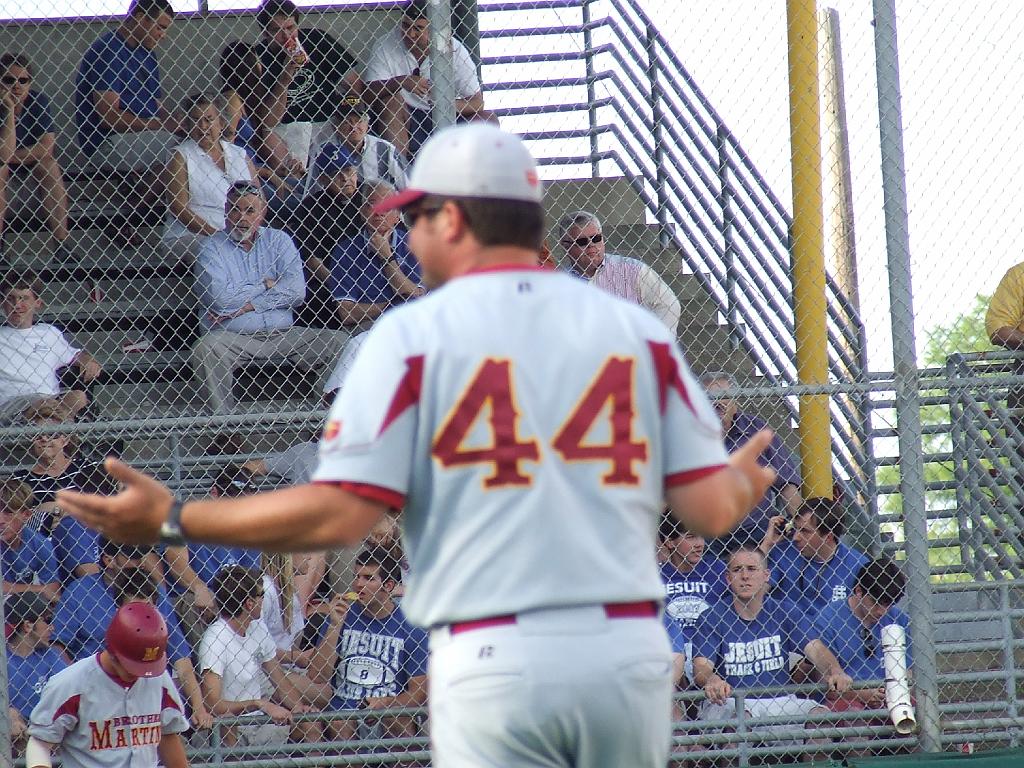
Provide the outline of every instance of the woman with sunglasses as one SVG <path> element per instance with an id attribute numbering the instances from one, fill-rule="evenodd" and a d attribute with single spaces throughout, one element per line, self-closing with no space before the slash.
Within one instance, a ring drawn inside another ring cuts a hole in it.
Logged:
<path id="1" fill-rule="evenodd" d="M 193 262 L 201 242 L 208 236 L 224 229 L 227 193 L 233 183 L 243 181 L 258 183 L 255 168 L 243 149 L 224 140 L 221 114 L 210 95 L 194 94 L 186 99 L 182 109 L 188 137 L 175 149 L 167 169 L 168 214 L 163 237 L 164 246 L 171 255 L 189 263 Z"/>
<path id="2" fill-rule="evenodd" d="M 77 256 L 68 246 L 68 197 L 61 169 L 55 157 L 56 138 L 49 100 L 44 94 L 31 88 L 33 70 L 27 57 L 19 53 L 5 53 L 0 58 L 0 105 L 3 113 L 0 117 L 0 158 L 7 161 L 0 165 L 0 238 L 2 238 L 4 218 L 8 204 L 8 185 L 12 177 L 32 178 L 39 187 L 42 210 L 53 238 L 53 252 L 57 264 L 75 261 Z M 3 146 L 13 140 L 11 151 L 5 154 Z M 3 137 L 13 129 L 13 136 Z"/>

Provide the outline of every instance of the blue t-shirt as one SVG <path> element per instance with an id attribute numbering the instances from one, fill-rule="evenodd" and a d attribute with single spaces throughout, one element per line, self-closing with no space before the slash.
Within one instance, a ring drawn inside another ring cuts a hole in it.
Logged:
<path id="1" fill-rule="evenodd" d="M 262 572 L 260 551 L 254 550 L 248 550 L 240 548 L 215 545 L 190 543 L 188 547 L 189 565 L 203 583 L 209 586 L 218 572 L 226 566 L 238 565 Z M 178 595 L 184 591 L 179 583 L 169 575 L 167 579 L 171 594 Z"/>
<path id="2" fill-rule="evenodd" d="M 87 155 L 91 155 L 112 131 L 103 125 L 94 105 L 93 94 L 99 92 L 116 92 L 120 97 L 120 107 L 141 118 L 152 118 L 158 116 L 162 94 L 160 68 L 155 54 L 143 46 L 131 47 L 117 31 L 111 31 L 100 36 L 87 50 L 78 69 L 75 90 L 76 120 L 79 145 Z"/>
<path id="3" fill-rule="evenodd" d="M 912 653 L 910 642 L 908 616 L 896 606 L 892 606 L 874 626 L 866 628 L 853 613 L 847 600 L 830 603 L 822 608 L 813 621 L 813 632 L 834 654 L 843 670 L 856 681 L 885 679 L 883 648 L 881 644 L 881 627 L 896 623 L 907 630 L 907 668 L 912 667 Z"/>
<path id="4" fill-rule="evenodd" d="M 691 649 L 687 647 L 692 641 L 693 629 L 699 616 L 714 603 L 730 595 L 725 578 L 726 567 L 720 559 L 705 555 L 691 572 L 682 572 L 669 562 L 660 564 L 660 572 L 665 591 L 666 604 L 663 618 L 675 653 L 686 653 L 688 660 L 692 659 Z"/>
<path id="5" fill-rule="evenodd" d="M 15 126 L 16 136 L 16 149 L 22 149 L 34 146 L 46 134 L 54 131 L 52 114 L 49 100 L 46 95 L 35 90 L 31 90 L 23 106 L 21 114 L 16 118 Z"/>
<path id="6" fill-rule="evenodd" d="M 770 569 L 773 595 L 791 600 L 811 617 L 831 602 L 844 601 L 851 593 L 856 576 L 860 569 L 868 560 L 866 555 L 839 542 L 835 556 L 825 563 L 803 557 L 792 541 L 786 540 L 778 543 L 769 554 L 768 563 Z"/>
<path id="7" fill-rule="evenodd" d="M 694 657 L 703 657 L 711 661 L 717 674 L 734 687 L 775 687 L 789 684 L 789 653 L 803 654 L 807 644 L 814 639 L 807 617 L 789 600 L 777 600 L 769 596 L 764 599 L 763 606 L 756 619 L 749 621 L 741 618 L 736 611 L 732 599 L 724 600 L 714 604 L 700 616 L 694 629 L 693 642 Z"/>
<path id="8" fill-rule="evenodd" d="M 780 504 L 776 499 L 779 492 L 786 485 L 800 486 L 801 482 L 797 459 L 784 443 L 777 433 L 762 456 L 760 463 L 775 468 L 777 475 L 776 480 L 768 491 L 733 533 L 723 539 L 731 539 L 737 541 L 750 541 L 758 545 L 767 530 L 768 522 L 771 517 L 782 512 Z M 759 417 L 739 411 L 735 414 L 731 426 L 724 436 L 724 441 L 727 452 L 732 454 L 759 431 L 767 427 L 767 423 Z"/>
<path id="9" fill-rule="evenodd" d="M 68 666 L 58 651 L 50 647 L 38 649 L 27 656 L 20 656 L 14 653 L 8 653 L 7 659 L 9 682 L 9 702 L 28 722 L 31 712 L 39 701 L 41 692 L 50 677 Z"/>
<path id="10" fill-rule="evenodd" d="M 364 230 L 354 237 L 341 240 L 332 252 L 329 286 L 334 300 L 346 300 L 358 303 L 395 302 L 397 295 L 389 283 L 380 260 L 370 247 L 368 234 Z M 396 227 L 391 240 L 393 253 L 406 277 L 416 284 L 420 283 L 420 271 L 418 263 L 410 251 L 408 245 L 408 232 Z"/>
<path id="11" fill-rule="evenodd" d="M 104 647 L 106 630 L 117 609 L 114 593 L 108 587 L 101 574 L 90 574 L 73 581 L 65 588 L 55 610 L 51 641 L 63 645 L 69 656 L 76 661 L 98 652 Z M 171 663 L 190 656 L 191 649 L 184 637 L 164 589 L 159 586 L 156 606 L 166 621 L 169 633 L 168 656 Z"/>
<path id="12" fill-rule="evenodd" d="M 59 518 L 50 536 L 62 584 L 74 578 L 73 571 L 78 566 L 97 563 L 100 557 L 100 535 L 95 531 L 87 527 L 72 517 L 66 515 Z"/>
<path id="13" fill-rule="evenodd" d="M 5 544 L 0 544 L 0 578 L 6 582 L 18 584 L 47 584 L 59 582 L 59 572 L 52 544 L 42 535 L 24 528 L 21 533 L 21 544 L 16 548 Z"/>
<path id="14" fill-rule="evenodd" d="M 404 692 L 410 678 L 427 674 L 428 641 L 426 633 L 410 624 L 398 606 L 388 617 L 381 619 L 373 618 L 358 602 L 352 604 L 347 613 L 338 640 L 338 661 L 334 679 L 334 695 L 330 709 L 356 709 L 362 699 L 397 695 Z"/>

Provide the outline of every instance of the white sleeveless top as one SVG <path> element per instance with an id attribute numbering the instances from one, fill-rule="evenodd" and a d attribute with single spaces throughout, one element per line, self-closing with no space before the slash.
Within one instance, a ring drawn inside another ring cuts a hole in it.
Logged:
<path id="1" fill-rule="evenodd" d="M 190 139 L 184 141 L 176 147 L 175 152 L 183 157 L 186 163 L 189 192 L 189 207 L 192 212 L 217 229 L 223 229 L 225 225 L 224 209 L 228 190 L 233 183 L 240 180 L 253 181 L 244 149 L 222 140 L 221 144 L 224 154 L 226 170 L 221 170 L 207 153 L 194 141 Z M 173 214 L 168 213 L 163 239 L 167 240 L 194 235 Z"/>

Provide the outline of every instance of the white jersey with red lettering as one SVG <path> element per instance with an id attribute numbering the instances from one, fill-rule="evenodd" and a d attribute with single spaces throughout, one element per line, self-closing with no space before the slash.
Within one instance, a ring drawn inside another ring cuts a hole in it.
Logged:
<path id="1" fill-rule="evenodd" d="M 727 461 L 719 421 L 668 330 L 653 314 L 563 273 L 508 266 L 478 271 L 452 280 L 427 296 L 384 315 L 373 327 L 328 418 L 313 481 L 340 482 L 352 491 L 404 509 L 404 539 L 410 570 L 402 606 L 411 622 L 427 627 L 539 609 L 662 600 L 663 593 L 655 558 L 657 525 L 667 485 L 685 483 L 721 468 Z"/>
<path id="2" fill-rule="evenodd" d="M 184 715 L 180 696 L 168 673 L 152 678 L 140 678 L 130 685 L 112 677 L 102 668 L 97 654 L 78 661 L 49 679 L 43 690 L 38 704 L 31 713 L 28 734 L 45 742 L 60 745 L 63 764 L 73 768 L 154 768 L 159 763 L 158 748 L 163 735 L 182 733 L 190 726 Z"/>

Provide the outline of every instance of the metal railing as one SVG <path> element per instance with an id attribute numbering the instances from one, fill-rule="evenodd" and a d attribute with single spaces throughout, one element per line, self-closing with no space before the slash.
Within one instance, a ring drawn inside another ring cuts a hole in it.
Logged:
<path id="1" fill-rule="evenodd" d="M 532 100 L 534 104 L 495 109 L 501 117 L 521 119 L 514 128 L 532 143 L 543 165 L 566 171 L 578 166 L 589 168 L 589 176 L 623 175 L 631 182 L 657 226 L 661 244 L 677 249 L 684 267 L 692 273 L 715 302 L 726 323 L 733 348 L 746 351 L 768 383 L 789 385 L 797 380 L 789 248 L 791 217 L 660 31 L 636 0 L 528 0 L 480 4 L 485 90 L 489 93 L 540 91 L 551 96 Z M 834 463 L 874 514 L 874 468 L 868 433 L 869 400 L 865 395 L 831 399 Z M 864 324 L 831 276 L 827 279 L 829 368 L 832 381 L 862 382 L 867 380 Z M 570 11 L 575 19 L 543 26 L 514 27 L 515 11 Z M 554 130 L 529 117 L 575 112 L 578 119 Z M 571 139 L 581 154 L 544 154 L 548 145 L 564 146 Z M 515 39 L 517 53 L 489 55 L 488 48 Z M 498 80 L 488 74 L 513 65 L 520 77 Z M 552 38 L 572 40 L 570 50 L 551 52 Z M 785 400 L 794 420 L 797 414 L 795 400 Z M 488 16 L 501 16 L 491 29 Z M 572 74 L 583 63 L 582 75 Z"/>

